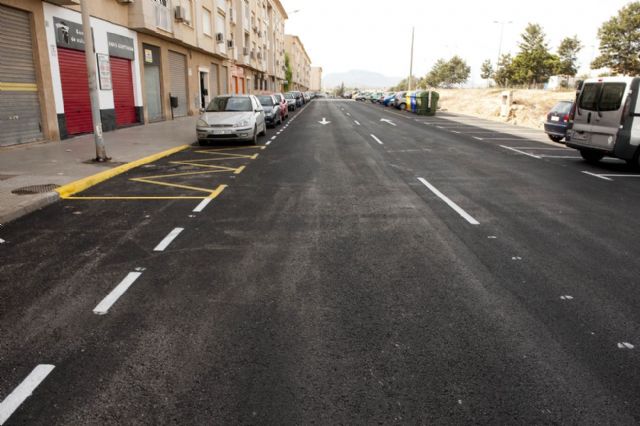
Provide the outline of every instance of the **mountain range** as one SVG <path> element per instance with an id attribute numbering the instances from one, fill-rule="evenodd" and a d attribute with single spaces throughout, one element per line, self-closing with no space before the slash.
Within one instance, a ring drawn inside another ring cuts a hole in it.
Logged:
<path id="1" fill-rule="evenodd" d="M 345 87 L 352 88 L 365 89 L 386 88 L 397 84 L 403 79 L 400 77 L 390 77 L 379 73 L 362 70 L 352 70 L 347 72 L 327 74 L 323 79 L 323 86 L 327 89 L 338 87 L 344 82 Z"/>

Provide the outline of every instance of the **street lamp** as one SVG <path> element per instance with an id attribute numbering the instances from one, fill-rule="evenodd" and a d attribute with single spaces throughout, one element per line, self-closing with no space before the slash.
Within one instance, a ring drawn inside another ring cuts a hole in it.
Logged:
<path id="1" fill-rule="evenodd" d="M 494 24 L 499 24 L 501 28 L 500 33 L 499 45 L 498 54 L 498 59 L 496 63 L 496 67 L 497 67 L 501 57 L 502 51 L 502 46 L 504 33 L 504 29 L 505 25 L 514 23 L 512 22 L 514 21 L 493 21 Z"/>

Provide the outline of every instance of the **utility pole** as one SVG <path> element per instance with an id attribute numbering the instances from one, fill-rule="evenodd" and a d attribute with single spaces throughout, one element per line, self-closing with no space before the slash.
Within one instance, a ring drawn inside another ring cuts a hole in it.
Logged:
<path id="1" fill-rule="evenodd" d="M 498 58 L 496 64 L 496 69 L 498 65 L 499 64 L 502 52 L 502 48 L 504 32 L 504 28 L 506 24 L 511 24 L 514 22 L 512 21 L 494 21 L 495 24 L 499 24 L 501 26 L 499 44 L 498 54 Z"/>
<path id="2" fill-rule="evenodd" d="M 94 45 L 90 22 L 90 14 L 87 6 L 89 2 L 86 0 L 80 0 L 84 38 L 86 64 L 87 68 L 89 89 L 90 95 L 92 116 L 94 129 L 93 128 L 96 151 L 96 156 L 95 161 L 100 162 L 105 162 L 111 159 L 107 156 L 106 149 L 103 137 L 102 126 L 100 112 L 98 85 L 96 67 L 96 62 L 93 50 Z"/>
<path id="3" fill-rule="evenodd" d="M 410 91 L 412 90 L 413 70 L 414 49 L 414 43 L 415 27 L 412 27 L 411 48 L 410 69 L 409 79 L 408 86 L 408 90 Z"/>

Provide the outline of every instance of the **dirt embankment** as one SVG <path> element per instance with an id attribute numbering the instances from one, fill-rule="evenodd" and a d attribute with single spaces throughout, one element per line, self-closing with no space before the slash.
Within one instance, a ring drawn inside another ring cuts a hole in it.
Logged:
<path id="1" fill-rule="evenodd" d="M 547 114 L 554 104 L 563 100 L 573 100 L 576 92 L 572 90 L 562 91 L 530 90 L 513 90 L 513 101 L 508 118 L 500 117 L 502 89 L 493 89 L 445 89 L 437 90 L 440 94 L 439 107 L 449 112 L 465 114 L 537 129 L 542 129 Z"/>

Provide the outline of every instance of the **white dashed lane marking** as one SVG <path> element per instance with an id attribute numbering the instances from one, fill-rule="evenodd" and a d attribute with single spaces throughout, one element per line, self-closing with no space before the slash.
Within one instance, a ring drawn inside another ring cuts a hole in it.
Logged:
<path id="1" fill-rule="evenodd" d="M 94 308 L 93 312 L 97 315 L 103 315 L 107 314 L 109 310 L 117 301 L 129 288 L 142 274 L 141 272 L 131 272 Z"/>
<path id="2" fill-rule="evenodd" d="M 160 252 L 165 250 L 182 231 L 184 231 L 184 228 L 174 228 L 154 249 L 154 251 Z"/>
<path id="3" fill-rule="evenodd" d="M 428 188 L 432 192 L 442 200 L 450 207 L 468 222 L 473 225 L 479 225 L 479 222 L 454 202 L 436 188 L 423 178 L 418 178 L 418 180 Z"/>
<path id="4" fill-rule="evenodd" d="M 46 378 L 56 367 L 52 365 L 42 364 L 35 367 L 29 375 L 16 387 L 14 391 L 9 394 L 0 404 L 0 425 L 4 424 L 15 411 L 33 392 Z"/>

